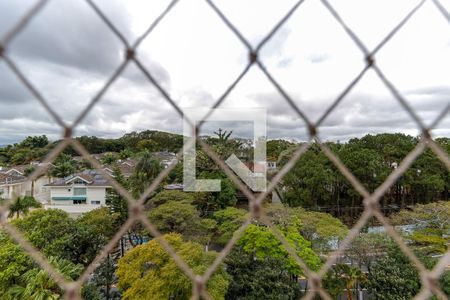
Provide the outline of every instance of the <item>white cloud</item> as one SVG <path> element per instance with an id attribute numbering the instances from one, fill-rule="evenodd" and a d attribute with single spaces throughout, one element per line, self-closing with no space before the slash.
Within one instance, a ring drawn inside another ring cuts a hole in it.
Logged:
<path id="1" fill-rule="evenodd" d="M 61 116 L 67 120 L 73 120 L 100 88 L 118 65 L 122 57 L 123 47 L 84 2 L 68 0 L 63 2 L 52 1 L 16 39 L 9 49 L 13 58 Z M 206 3 L 200 0 L 181 0 L 138 49 L 138 56 L 176 102 L 183 107 L 211 106 L 221 95 L 243 69 L 248 59 L 248 51 Z M 365 66 L 363 54 L 320 2 L 306 0 L 263 48 L 259 57 L 296 103 L 313 121 L 318 119 L 336 97 Z M 424 120 L 429 124 L 449 102 L 450 79 L 450 25 L 429 0 L 410 21 L 376 56 L 377 63 Z M 135 67 L 131 66 L 114 84 L 77 130 L 77 134 L 116 136 L 132 130 L 156 129 L 181 132 L 181 121 L 171 106 Z M 320 132 L 324 139 L 345 139 L 367 133 L 394 132 L 417 133 L 415 126 L 375 75 L 369 73 L 328 118 Z M 268 134 L 272 137 L 293 137 L 304 140 L 307 136 L 304 124 L 262 73 L 254 66 L 223 103 L 223 107 L 266 107 L 269 115 Z M 18 140 L 26 135 L 53 132 L 54 136 L 60 133 L 59 127 L 52 127 L 50 118 L 40 108 L 39 113 L 23 115 L 37 105 L 31 95 L 19 88 L 6 67 L 0 65 L 0 78 L 4 84 L 0 88 L 0 114 L 3 119 L 0 131 L 0 144 Z M 419 1 L 381 1 L 339 0 L 331 3 L 371 51 Z M 214 2 L 254 47 L 297 1 L 239 1 L 222 0 Z M 170 1 L 122 1 L 96 0 L 98 5 L 131 43 L 143 33 Z M 10 1 L 0 3 L 0 37 L 29 6 L 28 1 Z M 434 133 L 439 136 L 450 136 L 448 116 Z M 28 126 L 30 122 L 37 125 L 31 130 Z"/>

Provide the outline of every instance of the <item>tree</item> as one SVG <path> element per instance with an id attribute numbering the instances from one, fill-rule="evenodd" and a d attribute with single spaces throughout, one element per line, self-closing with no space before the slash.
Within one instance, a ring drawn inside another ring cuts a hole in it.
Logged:
<path id="1" fill-rule="evenodd" d="M 20 276 L 18 284 L 12 286 L 7 290 L 6 294 L 13 299 L 28 299 L 32 300 L 51 299 L 60 299 L 63 292 L 56 282 L 50 277 L 46 271 L 38 268 L 34 268 L 29 270 Z M 70 280 L 76 280 L 82 271 L 82 267 L 80 265 L 76 265 L 66 260 L 50 257 L 49 260 L 60 273 Z"/>
<path id="2" fill-rule="evenodd" d="M 103 243 L 108 241 L 112 238 L 119 228 L 116 220 L 118 216 L 117 214 L 111 214 L 108 208 L 102 207 L 83 214 L 75 221 L 79 224 L 93 232 L 97 238 L 97 242 L 103 241 Z"/>
<path id="3" fill-rule="evenodd" d="M 423 205 L 419 204 L 415 206 L 410 210 L 405 209 L 391 216 L 391 223 L 395 225 L 407 225 L 413 227 L 413 233 L 407 236 L 407 237 L 417 249 L 427 254 L 441 254 L 447 252 L 447 245 L 450 241 L 448 234 L 450 230 L 450 203 L 448 202 L 440 201 Z"/>
<path id="4" fill-rule="evenodd" d="M 329 214 L 309 211 L 297 207 L 293 208 L 278 204 L 271 204 L 264 207 L 266 214 L 271 220 L 275 224 L 285 229 L 291 227 L 296 228 L 301 235 L 306 239 L 312 242 L 312 247 L 320 253 L 327 253 L 347 235 L 348 229 L 339 219 L 335 218 Z"/>
<path id="5" fill-rule="evenodd" d="M 86 218 L 82 218 L 81 221 L 70 218 L 66 212 L 56 209 L 38 209 L 32 211 L 29 215 L 21 219 L 14 220 L 13 224 L 24 233 L 26 238 L 39 250 L 48 257 L 52 256 L 65 259 L 77 264 L 88 265 L 95 257 L 108 240 L 100 235 L 101 229 L 93 225 L 86 224 Z"/>
<path id="6" fill-rule="evenodd" d="M 199 178 L 206 179 L 220 179 L 221 183 L 221 188 L 220 192 L 209 192 L 203 193 L 202 192 L 203 196 L 197 198 L 195 203 L 200 210 L 205 211 L 216 210 L 225 208 L 229 206 L 234 206 L 237 202 L 235 185 L 233 183 L 222 171 L 215 171 L 213 172 L 203 172 L 199 174 Z"/>
<path id="7" fill-rule="evenodd" d="M 328 272 L 326 277 L 324 280 L 324 287 L 329 291 L 334 298 L 337 298 L 340 293 L 345 289 L 347 296 L 347 300 L 352 300 L 354 295 L 352 290 L 356 289 L 357 284 L 360 283 L 364 284 L 367 280 L 366 276 L 360 269 L 350 266 L 346 264 L 337 264 Z"/>
<path id="8" fill-rule="evenodd" d="M 187 203 L 172 201 L 170 201 L 157 207 L 150 211 L 149 216 L 149 220 L 163 233 L 177 232 L 183 235 L 186 239 L 190 239 L 208 245 L 211 238 L 216 224 L 215 220 L 200 218 L 199 213 L 193 205 Z"/>
<path id="9" fill-rule="evenodd" d="M 33 262 L 19 246 L 11 241 L 11 239 L 7 236 L 5 232 L 0 231 L 0 299 L 4 299 L 5 295 L 4 294 L 10 287 L 18 283 L 20 275 L 31 269 L 33 266 Z"/>
<path id="10" fill-rule="evenodd" d="M 296 146 L 296 144 L 285 140 L 281 140 L 279 139 L 277 140 L 273 140 L 267 141 L 266 145 L 266 149 L 267 155 L 268 160 L 272 160 L 277 161 L 279 158 L 281 153 Z"/>
<path id="11" fill-rule="evenodd" d="M 150 201 L 153 206 L 158 206 L 166 203 L 170 201 L 181 202 L 189 204 L 192 204 L 195 200 L 195 194 L 177 190 L 163 190 L 152 197 Z"/>
<path id="12" fill-rule="evenodd" d="M 227 207 L 227 208 L 215 212 L 212 217 L 217 223 L 217 229 L 216 236 L 214 242 L 219 245 L 224 246 L 230 240 L 234 233 L 245 221 L 245 216 L 247 215 L 247 211 L 233 207 Z"/>
<path id="13" fill-rule="evenodd" d="M 370 272 L 372 268 L 373 263 L 389 249 L 393 245 L 393 241 L 384 233 L 360 233 L 352 242 L 345 253 L 345 255 L 351 263 L 356 265 L 360 268 L 365 267 Z"/>
<path id="14" fill-rule="evenodd" d="M 268 300 L 288 300 L 299 299 L 301 294 L 299 283 L 293 278 L 291 273 L 284 269 L 284 261 L 278 258 L 268 257 L 258 259 L 253 255 L 244 251 L 240 248 L 236 246 L 227 257 L 225 262 L 227 272 L 231 277 L 231 281 L 225 299 L 234 300 L 234 299 L 247 300 L 267 299 Z"/>
<path id="15" fill-rule="evenodd" d="M 116 153 L 108 152 L 100 158 L 101 163 L 104 164 L 109 165 L 115 163 L 118 159 L 118 155 Z"/>
<path id="16" fill-rule="evenodd" d="M 116 272 L 119 282 L 119 286 L 123 291 L 123 299 L 171 299 L 178 300 L 190 298 L 192 290 L 192 284 L 190 280 L 179 268 L 174 261 L 160 244 L 158 239 L 154 239 L 148 243 L 136 247 L 127 253 L 124 257 L 119 260 L 117 272 Z M 204 253 L 201 245 L 193 242 L 183 242 L 181 235 L 177 234 L 168 234 L 163 237 L 174 249 L 177 253 L 189 266 L 196 274 L 202 274 L 214 260 L 217 254 L 212 251 Z M 213 299 L 224 299 L 229 283 L 229 279 L 223 267 L 219 266 L 218 270 L 213 274 L 207 284 L 207 290 Z"/>
<path id="17" fill-rule="evenodd" d="M 419 291 L 421 286 L 419 274 L 416 268 L 411 263 L 398 247 L 393 246 L 388 250 L 387 255 L 381 257 L 374 263 L 369 274 L 367 287 L 370 293 L 377 299 L 401 300 L 412 299 Z"/>
<path id="18" fill-rule="evenodd" d="M 114 217 L 116 224 L 114 226 L 119 227 L 125 223 L 128 217 L 128 205 L 127 200 L 120 195 L 115 189 L 108 189 L 105 201 L 110 210 L 110 213 L 116 217 Z M 128 187 L 127 183 L 118 166 L 113 166 L 113 176 L 115 180 L 125 188 Z"/>
<path id="19" fill-rule="evenodd" d="M 144 139 L 144 140 L 139 141 L 136 146 L 139 151 L 144 151 L 146 150 L 152 152 L 156 151 L 160 149 L 160 145 L 156 142 L 153 140 L 148 139 Z"/>
<path id="20" fill-rule="evenodd" d="M 149 151 L 143 151 L 140 156 L 135 168 L 134 174 L 131 176 L 130 181 L 133 194 L 134 197 L 139 197 L 144 191 L 152 181 L 152 180 L 156 178 L 161 171 L 162 167 L 159 161 L 153 157 Z"/>
<path id="21" fill-rule="evenodd" d="M 415 295 L 419 293 L 421 286 L 421 279 L 418 271 L 405 254 L 396 245 L 392 245 L 384 256 L 379 257 L 369 272 L 367 286 L 368 290 L 375 299 L 403 300 L 412 299 Z M 439 284 L 442 290 L 448 295 L 450 291 L 450 271 L 445 271 L 439 279 Z M 437 262 L 437 260 L 429 256 L 416 252 L 416 256 L 424 265 L 428 269 L 432 269 Z M 432 297 L 433 300 L 438 298 Z"/>
<path id="22" fill-rule="evenodd" d="M 63 292 L 49 275 L 38 267 L 31 259 L 20 246 L 16 245 L 4 232 L 0 231 L 0 299 L 60 299 Z M 78 278 L 82 270 L 81 265 L 76 265 L 66 260 L 54 257 L 49 257 L 50 263 L 68 279 L 74 280 Z"/>
<path id="23" fill-rule="evenodd" d="M 23 196 L 21 197 L 17 197 L 11 205 L 10 204 L 8 217 L 12 218 L 15 214 L 17 219 L 18 218 L 19 218 L 21 214 L 26 216 L 29 212 L 30 208 L 37 208 L 41 207 L 41 204 L 35 198 L 28 196 Z"/>
<path id="24" fill-rule="evenodd" d="M 83 289 L 83 299 L 97 299 L 99 300 L 104 299 L 108 300 L 113 299 L 121 299 L 121 294 L 117 291 L 112 291 L 112 286 L 117 283 L 117 278 L 115 274 L 115 270 L 116 268 L 114 260 L 108 255 L 102 262 L 99 266 L 95 271 L 91 279 L 87 285 Z"/>
<path id="25" fill-rule="evenodd" d="M 302 275 L 304 274 L 293 258 L 289 256 L 287 251 L 281 243 L 267 227 L 251 224 L 246 230 L 244 234 L 237 243 L 245 252 L 250 253 L 258 259 L 263 259 L 269 257 L 284 260 L 284 268 L 292 274 L 297 275 Z M 321 261 L 315 252 L 311 248 L 311 243 L 303 238 L 299 233 L 297 229 L 290 225 L 288 228 L 281 230 L 286 240 L 296 252 L 299 257 L 307 264 L 310 269 L 316 270 L 320 267 Z"/>
<path id="26" fill-rule="evenodd" d="M 76 162 L 70 155 L 63 153 L 61 153 L 57 158 L 54 163 L 55 166 L 49 172 L 51 176 L 59 178 L 63 178 L 68 176 L 76 172 Z"/>
<path id="27" fill-rule="evenodd" d="M 293 169 L 284 177 L 283 184 L 285 192 L 284 201 L 290 206 L 311 206 L 315 207 L 326 204 L 330 201 L 332 194 L 331 186 L 332 178 L 332 169 L 325 164 L 327 160 L 325 156 L 320 152 L 316 154 L 312 151 L 308 151 L 297 161 Z"/>
<path id="28" fill-rule="evenodd" d="M 29 148 L 42 148 L 46 146 L 49 142 L 49 141 L 46 135 L 41 135 L 43 136 L 29 136 L 24 139 L 20 144 L 20 147 Z"/>
<path id="29" fill-rule="evenodd" d="M 27 217 L 13 221 L 13 224 L 24 233 L 26 237 L 34 246 L 43 251 L 43 253 L 49 256 L 56 256 L 65 257 L 64 253 L 66 249 L 66 245 L 65 245 L 72 235 L 74 227 L 76 229 L 75 221 L 69 217 L 67 213 L 61 210 L 52 209 L 46 210 L 42 209 L 38 209 L 31 212 Z"/>

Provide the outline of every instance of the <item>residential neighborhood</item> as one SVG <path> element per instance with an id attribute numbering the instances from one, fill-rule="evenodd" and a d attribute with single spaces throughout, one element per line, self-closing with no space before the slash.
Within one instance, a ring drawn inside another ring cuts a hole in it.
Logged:
<path id="1" fill-rule="evenodd" d="M 245 229 L 213 279 L 227 284 L 224 289 L 219 285 L 211 286 L 222 294 L 218 299 L 233 300 L 246 293 L 245 285 L 270 285 L 263 293 L 253 291 L 247 299 L 263 299 L 266 294 L 273 299 L 296 299 L 311 290 L 310 282 L 265 222 L 270 222 L 288 242 L 293 241 L 293 251 L 313 270 L 319 270 L 339 247 L 364 210 L 363 199 L 355 197 L 356 193 L 316 144 L 312 144 L 275 186 L 266 193 L 253 189 L 254 182 L 238 176 L 249 189 L 245 194 L 200 146 L 196 150 L 196 179 L 219 179 L 221 191 L 199 192 L 184 191 L 184 161 L 175 155 L 180 149 L 155 148 L 156 143 L 137 132 L 128 136 L 132 140 L 122 141 L 81 137 L 77 138 L 100 165 L 99 169 L 93 168 L 90 161 L 69 150 L 58 155 L 51 164 L 42 164 L 42 157 L 25 160 L 17 160 L 13 151 L 20 151 L 20 146 L 3 150 L 4 165 L 0 172 L 0 198 L 12 200 L 6 212 L 7 222 L 14 225 L 43 253 L 63 259 L 77 266 L 88 266 L 102 249 L 129 220 L 128 201 L 109 183 L 114 178 L 133 198 L 140 198 L 162 171 L 172 166 L 158 186 L 143 198 L 142 214 L 187 261 L 193 255 L 198 257 L 197 268 L 206 268 L 241 228 Z M 384 216 L 419 258 L 429 266 L 444 256 L 449 246 L 450 203 L 446 169 L 437 167 L 438 159 L 429 152 L 420 157 L 404 179 L 385 191 L 380 203 Z M 384 226 L 374 219 L 368 221 L 345 251 L 339 254 L 322 281 L 324 289 L 334 300 L 371 299 L 372 295 L 383 295 L 386 285 L 392 291 L 393 299 L 410 299 L 397 294 L 395 282 L 404 278 L 413 283 L 407 287 L 408 295 L 416 295 L 420 279 L 394 242 Z M 160 280 L 165 287 L 182 275 L 172 263 L 148 227 L 135 223 L 126 229 L 85 285 L 95 291 L 83 290 L 83 299 L 117 299 L 121 298 L 142 299 L 136 291 L 141 287 L 127 277 L 132 274 L 136 280 Z M 396 145 L 395 153 L 411 151 L 418 142 L 416 138 L 401 134 L 381 134 L 352 140 L 346 143 L 327 143 L 368 188 L 376 188 L 402 158 L 392 154 L 392 144 Z M 218 136 L 204 137 L 204 141 L 224 160 L 238 152 L 240 164 L 232 170 L 237 174 L 248 174 L 255 180 L 266 177 L 268 183 L 279 176 L 301 144 L 282 140 L 267 141 L 267 160 L 254 163 L 250 144 L 232 138 L 230 132 L 219 129 Z M 16 257 L 9 254 L 13 242 L 0 229 L 0 252 L 8 263 L 15 263 Z M 265 195 L 261 202 L 266 221 L 251 215 L 251 195 L 256 198 Z M 145 295 L 144 299 L 169 299 L 158 290 Z M 449 288 L 450 270 L 446 268 L 441 284 L 448 292 Z M 13 293 L 17 276 L 3 284 L 9 293 Z M 450 139 L 440 139 L 438 143 L 450 153 Z M 163 261 L 161 265 L 148 270 L 147 262 Z M 44 170 L 31 181 L 28 177 L 40 167 Z M 187 295 L 190 291 L 189 285 L 180 289 Z M 23 281 L 22 285 L 32 289 L 31 283 Z M 169 293 L 174 296 L 179 290 L 171 288 Z M 104 283 L 103 276 L 110 276 L 111 281 Z M 91 293 L 99 293 L 105 296 L 98 298 Z M 53 286 L 50 290 L 64 293 Z M 249 274 L 244 279 L 238 274 Z"/>
<path id="2" fill-rule="evenodd" d="M 72 216 L 76 217 L 100 207 L 105 206 L 106 200 L 107 190 L 112 188 L 103 172 L 85 167 L 81 167 L 80 171 L 74 172 L 62 178 L 52 176 L 50 171 L 56 165 L 50 164 L 43 164 L 39 162 L 32 162 L 29 164 L 15 165 L 10 167 L 0 167 L 0 197 L 7 199 L 11 199 L 22 196 L 32 196 L 42 204 L 45 209 L 57 208 L 67 212 Z M 106 152 L 92 155 L 92 158 L 102 164 L 102 170 L 109 176 L 114 177 L 114 171 L 116 167 L 124 178 L 129 178 L 133 173 L 138 161 L 137 159 L 133 158 L 118 159 L 109 163 L 103 164 L 103 157 L 114 155 L 118 153 Z M 158 160 L 163 168 L 167 167 L 171 164 L 177 162 L 176 153 L 165 151 L 152 152 L 153 157 Z M 34 171 L 37 167 L 44 167 L 44 171 L 38 178 L 33 181 L 27 179 L 28 172 Z M 73 156 L 73 161 L 82 166 L 85 159 L 80 156 Z"/>

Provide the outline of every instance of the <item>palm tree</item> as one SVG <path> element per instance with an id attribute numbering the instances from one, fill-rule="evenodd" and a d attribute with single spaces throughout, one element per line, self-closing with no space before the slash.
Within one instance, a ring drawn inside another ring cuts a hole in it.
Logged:
<path id="1" fill-rule="evenodd" d="M 67 161 L 56 164 L 56 166 L 52 169 L 51 174 L 53 176 L 59 178 L 63 178 L 68 176 L 72 174 L 76 171 L 76 166 L 75 168 L 74 164 L 69 161 Z"/>
<path id="2" fill-rule="evenodd" d="M 350 266 L 346 264 L 338 264 L 335 266 L 335 270 L 340 277 L 344 282 L 348 300 L 352 300 L 353 299 L 353 295 L 352 290 L 356 285 L 356 283 L 361 282 L 365 282 L 367 279 L 366 275 L 359 269 Z"/>
<path id="3" fill-rule="evenodd" d="M 50 277 L 46 271 L 37 268 L 33 268 L 20 276 L 19 282 L 20 283 L 9 288 L 7 292 L 9 298 L 14 299 L 46 300 L 52 300 L 61 299 L 62 291 L 55 281 Z M 49 260 L 56 268 L 56 269 L 68 279 L 74 280 L 81 274 L 82 268 L 80 265 L 76 265 L 69 261 L 62 259 L 58 259 L 54 257 L 50 257 Z"/>
<path id="4" fill-rule="evenodd" d="M 226 144 L 226 143 L 231 135 L 232 133 L 232 131 L 222 130 L 220 127 L 217 132 L 215 130 L 214 134 L 216 134 L 218 138 L 220 144 Z"/>
<path id="5" fill-rule="evenodd" d="M 140 156 L 139 160 L 135 168 L 134 173 L 131 179 L 131 183 L 133 191 L 134 196 L 138 196 L 145 190 L 146 186 L 150 184 L 152 180 L 156 178 L 162 169 L 161 163 L 156 159 L 152 155 L 149 151 L 143 151 Z"/>
<path id="6" fill-rule="evenodd" d="M 27 215 L 29 211 L 30 208 L 37 208 L 41 207 L 41 205 L 34 197 L 28 196 L 22 196 L 24 197 L 19 197 L 13 202 L 9 208 L 9 212 L 8 217 L 13 217 L 15 213 L 17 218 L 19 218 L 20 214 Z"/>

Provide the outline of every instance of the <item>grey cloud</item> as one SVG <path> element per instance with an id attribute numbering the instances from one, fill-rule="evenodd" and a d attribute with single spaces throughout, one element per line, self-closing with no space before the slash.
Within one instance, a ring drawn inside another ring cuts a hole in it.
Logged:
<path id="1" fill-rule="evenodd" d="M 30 98 L 30 94 L 25 88 L 18 80 L 15 76 L 7 67 L 4 63 L 0 61 L 0 87 L 1 103 L 9 103 L 13 104 L 22 102 L 27 101 L 27 98 Z"/>
<path id="2" fill-rule="evenodd" d="M 106 26 L 85 3 L 72 1 L 56 2 L 51 0 L 44 8 L 15 39 L 9 48 L 9 52 L 18 59 L 23 58 L 46 61 L 52 63 L 102 73 L 109 71 L 119 64 L 122 48 L 120 42 Z M 22 5 L 19 1 L 9 6 Z"/>

